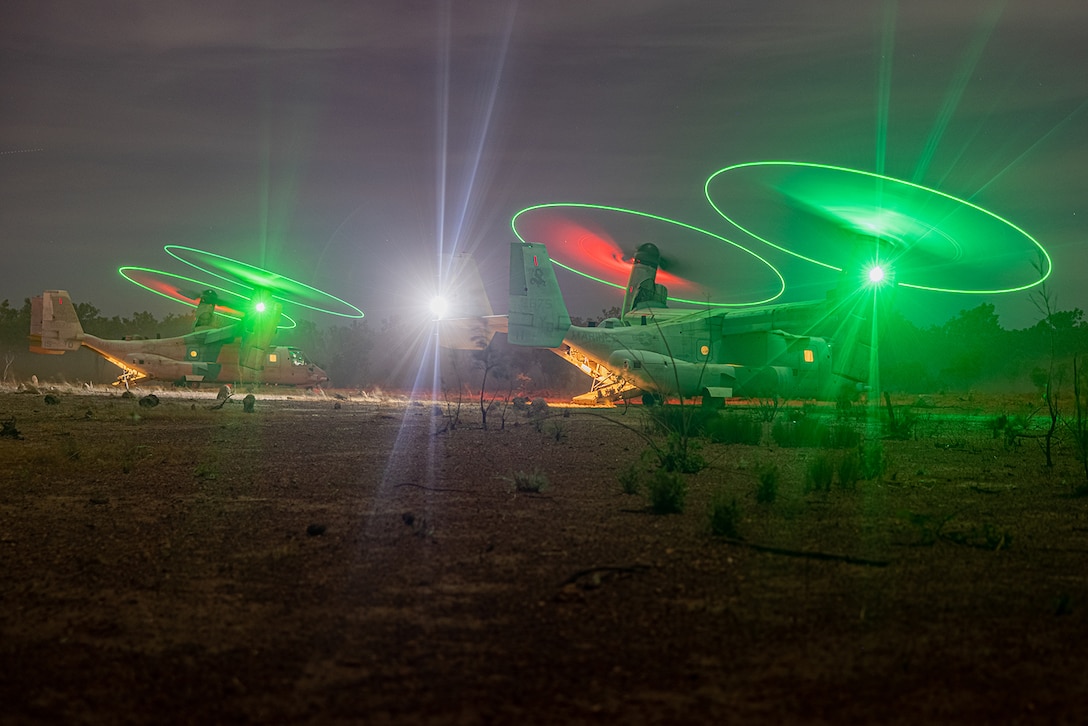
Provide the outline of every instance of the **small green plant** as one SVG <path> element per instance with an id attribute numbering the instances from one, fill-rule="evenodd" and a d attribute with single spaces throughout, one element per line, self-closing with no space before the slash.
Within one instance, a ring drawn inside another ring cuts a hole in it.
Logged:
<path id="1" fill-rule="evenodd" d="M 759 419 L 764 422 L 773 422 L 777 415 L 782 404 L 782 399 L 777 396 L 772 396 L 764 398 L 759 398 L 755 400 L 756 407 L 759 414 Z"/>
<path id="2" fill-rule="evenodd" d="M 539 433 L 545 433 L 545 424 L 549 417 L 549 406 L 546 400 L 542 398 L 535 398 L 528 406 L 526 413 L 534 428 Z"/>
<path id="3" fill-rule="evenodd" d="M 830 491 L 835 468 L 830 455 L 820 453 L 810 461 L 806 470 L 805 483 L 805 491 L 820 491 L 825 492 Z"/>
<path id="4" fill-rule="evenodd" d="M 618 479 L 624 494 L 631 495 L 638 494 L 641 488 L 642 474 L 636 465 L 632 465 L 619 472 Z"/>
<path id="5" fill-rule="evenodd" d="M 709 510 L 709 518 L 710 530 L 713 535 L 734 538 L 739 538 L 739 528 L 740 512 L 735 498 L 729 498 L 723 490 L 718 489 L 712 497 Z"/>
<path id="6" fill-rule="evenodd" d="M 661 468 L 669 472 L 696 473 L 702 470 L 706 465 L 705 459 L 697 452 L 701 446 L 700 442 L 693 440 L 689 437 L 676 433 L 669 435 L 663 448 L 655 450 Z"/>
<path id="7" fill-rule="evenodd" d="M 15 425 L 15 417 L 11 417 L 0 422 L 0 436 L 10 437 L 16 439 L 22 439 L 23 437 Z"/>
<path id="8" fill-rule="evenodd" d="M 993 439 L 1003 438 L 1005 448 L 1010 449 L 1020 446 L 1022 437 L 1027 436 L 1033 417 L 1031 413 L 1010 415 L 1004 413 L 985 423 L 991 431 Z"/>
<path id="9" fill-rule="evenodd" d="M 755 495 L 757 503 L 764 504 L 772 504 L 777 499 L 779 479 L 779 471 L 777 466 L 774 462 L 769 462 L 759 467 L 757 471 L 759 482 L 757 486 Z"/>
<path id="10" fill-rule="evenodd" d="M 909 406 L 902 406 L 897 409 L 892 404 L 890 394 L 885 390 L 884 395 L 887 414 L 887 431 L 890 438 L 898 440 L 908 440 L 913 437 L 918 418 Z"/>
<path id="11" fill-rule="evenodd" d="M 519 471 L 515 472 L 508 479 L 513 485 L 515 491 L 519 493 L 539 493 L 543 491 L 548 487 L 549 483 L 546 475 L 535 468 L 532 472 Z"/>
<path id="12" fill-rule="evenodd" d="M 645 406 L 646 415 L 644 420 L 645 431 L 642 435 L 650 445 L 648 452 L 654 457 L 661 468 L 672 472 L 695 473 L 706 467 L 706 462 L 698 452 L 702 444 L 694 438 L 704 432 L 708 421 L 716 420 L 719 414 L 716 410 L 684 405 L 675 406 L 663 405 L 659 406 Z M 658 434 L 666 434 L 665 444 L 658 444 L 652 437 Z"/>
<path id="13" fill-rule="evenodd" d="M 647 418 L 647 428 L 652 433 L 670 435 L 674 433 L 681 433 L 688 436 L 698 436 L 704 432 L 707 421 L 717 418 L 718 410 L 710 410 L 693 406 L 661 405 L 659 406 L 649 406 L 644 408 Z"/>
<path id="14" fill-rule="evenodd" d="M 780 419 L 773 424 L 772 431 L 772 438 L 780 446 L 787 448 L 812 447 L 831 448 L 834 442 L 834 438 L 828 426 L 821 422 L 818 417 L 810 415 L 803 410 L 792 410 L 787 420 Z M 853 432 L 850 427 L 843 423 L 840 430 Z"/>
<path id="15" fill-rule="evenodd" d="M 800 446 L 801 435 L 800 428 L 800 422 L 797 420 L 787 420 L 779 419 L 774 422 L 771 431 L 771 436 L 774 442 L 781 447 L 792 448 Z"/>
<path id="16" fill-rule="evenodd" d="M 196 478 L 208 480 L 215 480 L 218 475 L 218 468 L 214 463 L 208 462 L 201 462 L 196 465 L 193 473 Z"/>
<path id="17" fill-rule="evenodd" d="M 561 443 L 567 439 L 567 431 L 565 426 L 558 420 L 552 420 L 551 425 L 550 436 L 554 439 L 556 443 Z"/>
<path id="18" fill-rule="evenodd" d="M 839 485 L 845 489 L 853 489 L 861 478 L 861 461 L 857 449 L 846 453 L 839 461 L 837 470 Z"/>
<path id="19" fill-rule="evenodd" d="M 886 463 L 882 443 L 878 440 L 860 443 L 859 448 L 860 478 L 867 480 L 875 479 L 881 477 L 886 469 Z"/>
<path id="20" fill-rule="evenodd" d="M 736 413 L 726 413 L 707 420 L 704 427 L 706 437 L 714 443 L 756 445 L 760 443 L 762 436 L 762 425 L 760 421 L 749 415 Z"/>
<path id="21" fill-rule="evenodd" d="M 656 514 L 664 514 L 681 513 L 684 509 L 687 492 L 687 482 L 681 474 L 663 469 L 658 469 L 648 478 L 647 486 L 651 509 Z"/>
<path id="22" fill-rule="evenodd" d="M 121 466 L 123 474 L 130 474 L 135 468 L 137 463 L 148 455 L 150 447 L 143 444 L 131 444 L 123 449 L 121 459 Z M 214 474 L 208 477 L 201 473 L 198 468 L 197 477 L 208 478 L 215 478 Z"/>
<path id="23" fill-rule="evenodd" d="M 853 426 L 847 421 L 839 421 L 827 428 L 826 438 L 820 444 L 826 448 L 841 449 L 852 448 L 857 446 L 860 440 L 860 436 Z"/>
<path id="24" fill-rule="evenodd" d="M 1000 437 L 1008 424 L 1008 415 L 1003 413 L 986 422 L 985 427 L 991 431 L 992 437 L 995 440 Z"/>

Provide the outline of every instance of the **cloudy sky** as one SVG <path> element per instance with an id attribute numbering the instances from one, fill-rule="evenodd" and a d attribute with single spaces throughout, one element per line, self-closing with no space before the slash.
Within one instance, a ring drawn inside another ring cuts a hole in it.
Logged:
<path id="1" fill-rule="evenodd" d="M 117 275 L 123 264 L 189 274 L 162 251 L 163 244 L 187 245 L 270 268 L 351 301 L 378 320 L 422 295 L 439 249 L 473 253 L 502 311 L 511 219 L 522 207 L 549 202 L 597 203 L 650 212 L 738 238 L 704 198 L 703 185 L 715 171 L 734 164 L 768 159 L 826 163 L 910 180 L 985 207 L 1033 235 L 1054 257 L 1051 291 L 1060 309 L 1088 306 L 1088 5 L 1083 0 L 735 1 L 628 0 L 292 2 L 60 2 L 8 0 L 0 10 L 0 297 L 18 303 L 45 288 L 65 288 L 109 314 L 173 310 Z M 913 317 L 940 322 L 958 310 L 993 301 L 1006 328 L 1028 326 L 1038 317 L 1026 292 L 996 297 L 911 293 L 901 298 Z M 589 315 L 618 302 L 613 291 L 563 273 L 572 313 Z M 763 249 L 787 277 L 787 298 L 820 295 L 821 270 Z"/>

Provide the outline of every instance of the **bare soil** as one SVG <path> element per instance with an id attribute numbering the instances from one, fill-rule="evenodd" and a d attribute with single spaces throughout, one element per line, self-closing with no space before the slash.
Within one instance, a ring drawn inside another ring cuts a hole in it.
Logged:
<path id="1" fill-rule="evenodd" d="M 702 444 L 708 468 L 689 477 L 683 513 L 653 515 L 644 494 L 623 494 L 618 477 L 632 466 L 648 472 L 645 416 L 639 407 L 551 412 L 541 423 L 512 411 L 486 431 L 466 408 L 456 429 L 441 406 L 362 397 L 258 396 L 253 414 L 235 398 L 217 410 L 212 394 L 162 391 L 155 408 L 112 394 L 65 391 L 49 404 L 41 394 L 0 393 L 0 614 L 0 720 L 4 723 L 772 723 L 1072 723 L 1088 721 L 1088 499 L 1071 495 L 1083 478 L 1070 451 L 1060 450 L 1050 471 L 1034 439 L 1008 445 L 986 425 L 1008 402 L 954 402 L 923 407 L 911 441 L 882 441 L 887 467 L 880 478 L 819 492 L 806 487 L 806 473 L 821 449 L 778 447 L 768 434 L 760 446 Z M 715 495 L 737 500 L 737 538 L 712 535 L 708 513 Z M 780 477 L 774 502 L 756 501 L 760 473 L 773 463 Z M 525 478 L 548 485 L 540 492 L 517 491 L 514 481 Z"/>

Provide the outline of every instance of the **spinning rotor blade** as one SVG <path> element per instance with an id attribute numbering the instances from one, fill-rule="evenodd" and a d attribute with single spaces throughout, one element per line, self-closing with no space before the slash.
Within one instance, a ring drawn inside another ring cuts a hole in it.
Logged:
<path id="1" fill-rule="evenodd" d="M 545 204 L 522 210 L 511 220 L 515 234 L 524 242 L 545 243 L 553 261 L 562 268 L 604 284 L 623 289 L 630 274 L 634 251 L 642 244 L 653 243 L 660 251 L 662 258 L 655 281 L 668 287 L 670 301 L 704 306 L 741 306 L 769 302 L 782 294 L 785 285 L 781 275 L 769 262 L 734 242 L 696 227 L 646 213 L 610 207 L 580 204 Z"/>

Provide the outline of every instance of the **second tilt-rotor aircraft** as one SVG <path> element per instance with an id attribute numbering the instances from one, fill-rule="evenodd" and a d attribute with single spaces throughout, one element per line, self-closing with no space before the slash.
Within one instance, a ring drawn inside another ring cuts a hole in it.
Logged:
<path id="1" fill-rule="evenodd" d="M 641 397 L 647 405 L 669 398 L 701 398 L 705 406 L 719 406 L 728 398 L 780 397 L 831 400 L 854 397 L 866 388 L 872 352 L 871 322 L 874 308 L 869 285 L 844 283 L 822 300 L 725 311 L 719 308 L 695 310 L 669 309 L 667 288 L 656 282 L 661 256 L 656 244 L 642 244 L 634 254 L 620 316 L 584 327 L 572 325 L 547 249 L 542 243 L 511 243 L 509 314 L 506 327 L 510 344 L 550 349 L 594 379 L 590 391 L 574 400 L 585 403 Z M 492 317 L 487 324 L 491 331 L 501 328 Z"/>

